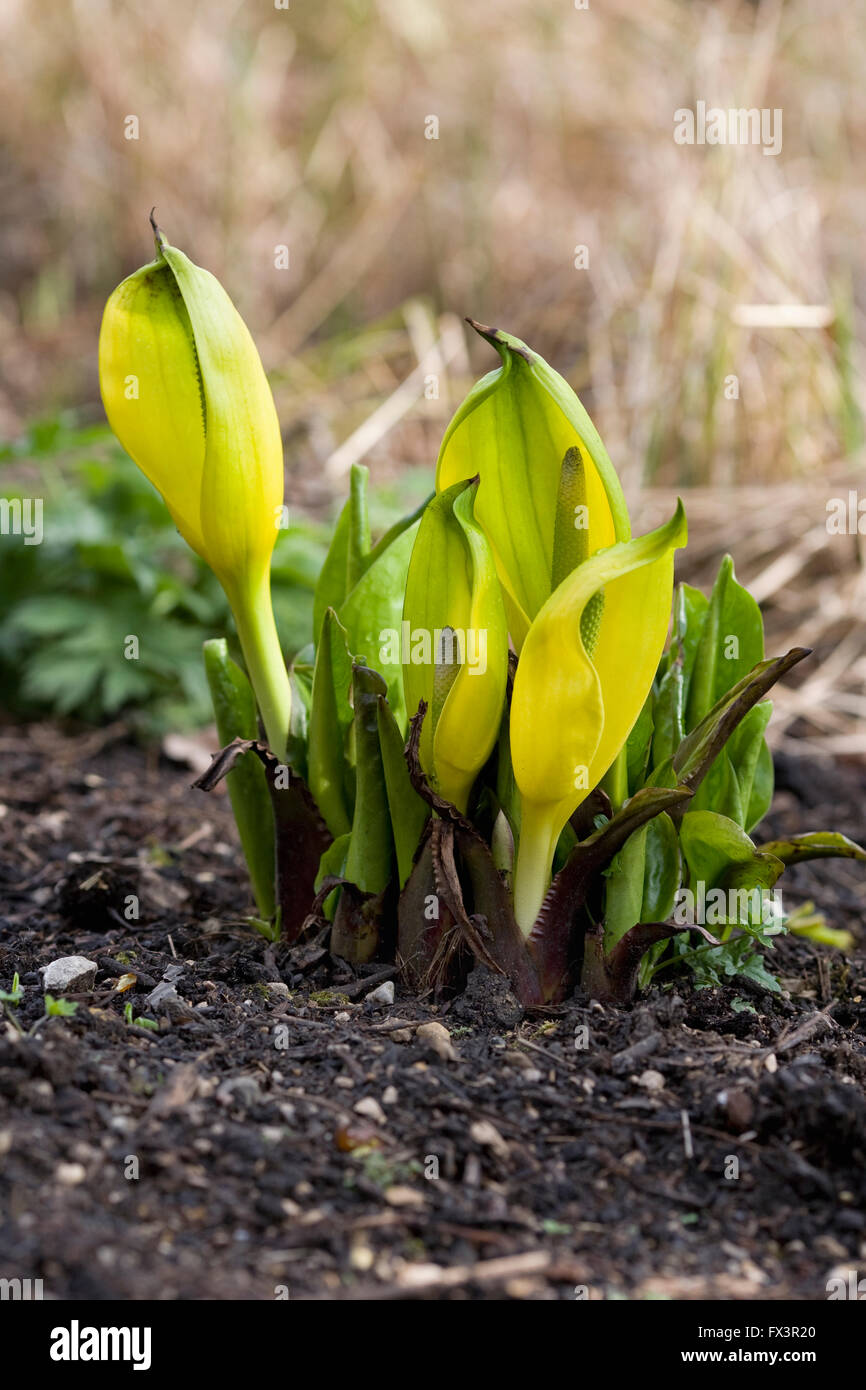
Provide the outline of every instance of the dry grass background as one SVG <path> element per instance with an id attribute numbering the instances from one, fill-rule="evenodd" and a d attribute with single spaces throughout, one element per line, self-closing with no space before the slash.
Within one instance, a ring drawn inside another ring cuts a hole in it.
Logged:
<path id="1" fill-rule="evenodd" d="M 33 415 L 70 406 L 99 414 L 93 351 L 102 303 L 115 282 L 151 255 L 146 212 L 155 203 L 166 234 L 224 281 L 259 340 L 285 425 L 290 493 L 301 505 L 324 507 L 353 459 L 363 458 L 380 478 L 432 463 L 443 426 L 471 376 L 492 365 L 489 349 L 466 338 L 463 313 L 510 328 L 546 354 L 580 391 L 603 435 L 642 517 L 650 518 L 674 488 L 687 489 L 693 537 L 688 572 L 702 579 L 726 547 L 765 602 L 774 646 L 790 637 L 816 644 L 825 663 L 780 700 L 779 736 L 795 730 L 836 754 L 866 750 L 866 650 L 862 539 L 826 535 L 825 503 L 862 477 L 866 70 L 866 16 L 858 0 L 687 3 L 683 0 L 593 0 L 585 12 L 568 0 L 330 0 L 293 0 L 286 11 L 265 0 L 73 0 L 45 11 L 24 0 L 0 0 L 0 48 L 4 98 L 0 112 L 0 429 L 10 437 Z M 674 110 L 706 104 L 782 108 L 784 144 L 778 159 L 753 148 L 678 147 L 672 137 Z M 742 305 L 819 306 L 820 328 L 746 326 Z M 275 269 L 274 247 L 290 247 L 290 269 Z M 589 269 L 574 269 L 575 245 L 589 247 Z M 740 399 L 725 399 L 724 381 L 738 376 Z M 439 377 L 439 399 L 425 399 L 424 381 Z M 139 139 L 124 138 L 126 117 L 138 117 Z M 425 139 L 427 117 L 439 118 L 439 140 Z"/>

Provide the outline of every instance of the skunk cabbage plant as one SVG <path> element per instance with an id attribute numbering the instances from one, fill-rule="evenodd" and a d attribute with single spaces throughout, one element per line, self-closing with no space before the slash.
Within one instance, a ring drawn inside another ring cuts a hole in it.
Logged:
<path id="1" fill-rule="evenodd" d="M 395 960 L 410 987 L 435 992 L 459 989 L 474 963 L 505 975 L 525 1005 L 557 1001 L 577 985 L 598 998 L 625 1003 L 659 971 L 689 966 L 704 984 L 740 974 L 777 988 L 762 956 L 786 923 L 775 886 L 787 863 L 834 855 L 866 860 L 864 849 L 829 831 L 762 843 L 755 835 L 772 797 L 772 759 L 765 739 L 771 686 L 809 653 L 804 648 L 767 660 L 760 612 L 725 557 L 710 596 L 674 580 L 675 553 L 688 541 L 683 504 L 657 530 L 633 537 L 620 481 L 594 426 L 568 383 L 525 343 L 506 333 L 471 323 L 499 355 L 499 365 L 473 387 L 445 432 L 430 498 L 373 544 L 367 509 L 367 470 L 356 465 L 315 594 L 313 644 L 284 662 L 269 597 L 270 562 L 283 500 L 282 444 L 273 401 L 254 342 L 223 288 L 156 230 L 156 258 L 117 287 L 106 306 L 98 350 L 103 401 L 114 432 L 163 497 L 183 537 L 215 572 L 232 606 L 244 671 L 221 638 L 206 644 L 205 661 L 222 747 L 197 785 L 208 791 L 226 776 L 262 930 L 291 944 L 313 929 L 328 929 L 332 953 L 353 962 Z M 822 939 L 814 917 L 799 925 Z"/>

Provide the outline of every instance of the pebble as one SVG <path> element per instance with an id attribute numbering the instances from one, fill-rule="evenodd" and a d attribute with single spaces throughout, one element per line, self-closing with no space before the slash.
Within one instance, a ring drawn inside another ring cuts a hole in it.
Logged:
<path id="1" fill-rule="evenodd" d="M 848 1258 L 848 1252 L 845 1246 L 832 1235 L 821 1234 L 814 1239 L 812 1248 L 815 1252 L 823 1257 L 840 1261 Z"/>
<path id="2" fill-rule="evenodd" d="M 411 1042 L 413 1035 L 411 1029 L 397 1029 L 389 1034 L 391 1041 L 404 1044 Z"/>
<path id="3" fill-rule="evenodd" d="M 386 980 L 366 995 L 365 1003 L 379 1007 L 392 1005 L 395 997 L 395 985 L 393 980 Z"/>
<path id="4" fill-rule="evenodd" d="M 508 1145 L 501 1134 L 492 1123 L 486 1120 L 480 1120 L 473 1123 L 470 1128 L 470 1138 L 477 1144 L 491 1149 L 501 1157 L 508 1156 Z"/>
<path id="5" fill-rule="evenodd" d="M 288 1000 L 290 992 L 287 985 L 281 981 L 272 981 L 265 984 L 264 989 L 270 999 L 275 1000 Z"/>
<path id="6" fill-rule="evenodd" d="M 353 1108 L 356 1113 L 371 1119 L 377 1123 L 383 1125 L 386 1123 L 386 1116 L 379 1102 L 373 1096 L 366 1096 L 357 1102 Z"/>
<path id="7" fill-rule="evenodd" d="M 94 984 L 97 971 L 97 964 L 80 955 L 58 957 L 43 969 L 43 988 L 48 993 L 89 990 Z"/>
<path id="8" fill-rule="evenodd" d="M 748 1129 L 754 1114 L 754 1106 L 751 1098 L 745 1090 L 733 1089 L 720 1092 L 717 1097 L 717 1103 L 724 1112 L 730 1125 L 735 1133 L 741 1133 Z"/>
<path id="9" fill-rule="evenodd" d="M 417 1039 L 425 1046 L 443 1060 L 457 1061 L 457 1054 L 453 1046 L 450 1034 L 445 1026 L 438 1022 L 429 1022 L 419 1026 L 416 1033 Z"/>
<path id="10" fill-rule="evenodd" d="M 388 1085 L 382 1095 L 382 1103 L 389 1106 L 396 1104 L 399 1098 L 399 1094 L 397 1090 L 393 1085 Z"/>
<path id="11" fill-rule="evenodd" d="M 394 1185 L 384 1191 L 384 1199 L 390 1206 L 399 1207 L 419 1207 L 424 1205 L 424 1197 L 422 1193 L 408 1186 Z"/>
<path id="12" fill-rule="evenodd" d="M 55 1169 L 55 1176 L 58 1182 L 65 1186 L 74 1186 L 86 1181 L 86 1170 L 81 1163 L 60 1162 Z"/>
<path id="13" fill-rule="evenodd" d="M 638 1079 L 638 1084 L 650 1092 L 663 1091 L 665 1084 L 664 1076 L 659 1071 L 652 1069 L 647 1069 L 641 1073 Z"/>
<path id="14" fill-rule="evenodd" d="M 511 1049 L 506 1051 L 503 1056 L 503 1061 L 513 1067 L 520 1070 L 527 1071 L 536 1069 L 532 1060 L 526 1053 L 515 1049 Z"/>
<path id="15" fill-rule="evenodd" d="M 218 1088 L 216 1092 L 216 1100 L 223 1105 L 239 1104 L 244 1108 L 258 1103 L 262 1097 L 261 1089 L 257 1080 L 251 1076 L 238 1076 L 224 1081 Z"/>
<path id="16" fill-rule="evenodd" d="M 636 1042 L 616 1054 L 612 1059 L 611 1067 L 615 1074 L 624 1074 L 632 1070 L 636 1062 L 643 1060 L 657 1050 L 662 1040 L 662 1035 L 658 1032 L 653 1032 L 641 1038 Z"/>
<path id="17" fill-rule="evenodd" d="M 356 1241 L 351 1245 L 349 1256 L 350 1268 L 360 1272 L 367 1272 L 372 1268 L 375 1261 L 375 1254 L 371 1247 L 364 1242 Z"/>

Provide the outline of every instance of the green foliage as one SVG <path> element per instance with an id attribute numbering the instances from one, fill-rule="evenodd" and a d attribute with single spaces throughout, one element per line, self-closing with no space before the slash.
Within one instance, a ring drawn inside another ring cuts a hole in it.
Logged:
<path id="1" fill-rule="evenodd" d="M 316 586 L 314 605 L 315 634 L 318 642 L 327 609 L 333 609 L 346 634 L 347 647 L 354 661 L 376 669 L 385 678 L 389 703 L 401 728 L 405 728 L 407 715 L 403 689 L 403 672 L 400 663 L 383 659 L 381 633 L 388 630 L 399 631 L 403 614 L 403 598 L 411 553 L 425 503 L 413 513 L 392 525 L 372 547 L 367 498 L 368 469 L 354 464 L 350 477 L 350 494 L 341 513 Z"/>
<path id="2" fill-rule="evenodd" d="M 661 661 L 654 686 L 627 744 L 628 787 L 632 795 L 644 785 L 691 785 L 695 793 L 686 812 L 662 830 L 659 818 L 632 835 L 608 869 L 605 902 L 605 946 L 608 951 L 636 924 L 668 920 L 681 886 L 703 895 L 719 888 L 739 903 L 752 893 L 767 894 L 783 871 L 786 856 L 774 846 L 757 847 L 747 832 L 761 820 L 769 806 L 773 788 L 772 759 L 763 736 L 773 707 L 767 699 L 752 703 L 723 739 L 719 731 L 745 693 L 770 671 L 764 659 L 763 623 L 757 603 L 735 579 L 732 560 L 723 558 L 710 598 L 685 583 L 675 593 L 672 641 Z M 736 911 L 706 919 L 713 932 L 723 927 L 720 944 L 695 943 L 684 933 L 651 946 L 642 962 L 640 980 L 645 986 L 656 972 L 677 964 L 689 967 L 700 985 L 727 982 L 738 974 L 778 990 L 778 984 L 763 962 L 762 951 L 780 929 L 778 922 L 763 923 L 761 913 Z M 840 852 L 836 837 L 821 835 L 802 854 Z"/>
<path id="3" fill-rule="evenodd" d="M 0 990 L 0 1004 L 10 1004 L 16 1006 L 20 1003 L 24 995 L 24 991 L 20 983 L 19 973 L 16 971 L 13 976 L 11 990 L 8 991 Z"/>
<path id="4" fill-rule="evenodd" d="M 205 724 L 211 719 L 207 683 L 200 659 L 201 642 L 231 629 L 228 605 L 216 579 L 180 538 L 161 499 L 104 427 L 81 428 L 63 418 L 34 425 L 22 440 L 0 452 L 0 495 L 43 498 L 43 539 L 40 545 L 24 545 L 22 536 L 0 535 L 0 575 L 4 602 L 0 614 L 0 705 L 17 716 L 70 715 L 96 724 L 122 715 L 144 735 Z M 293 652 L 311 639 L 312 595 L 325 547 L 322 530 L 305 523 L 279 533 L 273 568 L 274 607 L 284 644 Z M 138 639 L 138 659 L 123 655 L 128 637 Z"/>
<path id="5" fill-rule="evenodd" d="M 242 758 L 227 776 L 227 786 L 260 918 L 267 922 L 275 915 L 275 844 L 269 793 L 264 769 L 257 757 Z M 254 740 L 258 734 L 255 697 L 244 672 L 228 655 L 227 642 L 223 639 L 214 639 L 204 643 L 204 664 L 215 715 L 220 743 L 224 746 L 236 739 Z"/>
<path id="6" fill-rule="evenodd" d="M 45 1017 L 71 1017 L 78 1011 L 78 1002 L 55 998 L 50 994 L 45 994 L 44 999 Z"/>
<path id="7" fill-rule="evenodd" d="M 700 988 L 731 984 L 739 977 L 748 979 L 770 992 L 778 993 L 781 987 L 778 980 L 767 967 L 763 957 L 763 949 L 773 949 L 772 935 L 780 932 L 778 927 L 772 932 L 745 928 L 742 933 L 714 947 L 710 945 L 692 946 L 682 939 L 674 941 L 671 962 L 686 966 L 693 974 L 696 986 Z"/>

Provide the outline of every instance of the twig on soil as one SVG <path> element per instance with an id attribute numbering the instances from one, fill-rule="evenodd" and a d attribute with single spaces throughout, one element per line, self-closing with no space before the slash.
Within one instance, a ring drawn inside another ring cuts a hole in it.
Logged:
<path id="1" fill-rule="evenodd" d="M 692 1159 L 694 1156 L 694 1149 L 692 1139 L 690 1124 L 690 1118 L 687 1110 L 684 1109 L 680 1111 L 682 1128 L 684 1153 L 687 1159 Z"/>
<path id="2" fill-rule="evenodd" d="M 541 1274 L 549 1270 L 553 1263 L 553 1254 L 539 1249 L 516 1255 L 480 1261 L 472 1265 L 460 1265 L 447 1268 L 431 1264 L 407 1265 L 397 1282 L 387 1285 L 374 1284 L 360 1285 L 337 1295 L 339 1299 L 367 1301 L 408 1298 L 424 1295 L 429 1292 L 460 1288 L 470 1284 L 503 1284 L 515 1278 Z"/>

